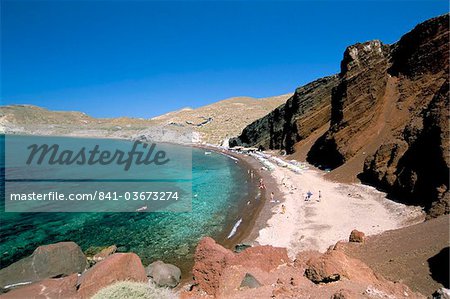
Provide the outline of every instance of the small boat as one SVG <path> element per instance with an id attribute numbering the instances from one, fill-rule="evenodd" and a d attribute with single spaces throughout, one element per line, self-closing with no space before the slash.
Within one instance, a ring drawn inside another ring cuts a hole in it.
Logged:
<path id="1" fill-rule="evenodd" d="M 211 152 L 209 151 L 205 151 L 204 154 L 207 155 L 211 155 Z"/>
<path id="2" fill-rule="evenodd" d="M 147 208 L 147 206 L 143 206 L 143 207 L 136 209 L 136 212 L 140 212 L 146 210 Z"/>

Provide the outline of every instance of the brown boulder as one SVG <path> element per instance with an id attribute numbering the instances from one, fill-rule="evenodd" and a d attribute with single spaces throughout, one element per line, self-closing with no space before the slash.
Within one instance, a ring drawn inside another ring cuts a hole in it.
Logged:
<path id="1" fill-rule="evenodd" d="M 218 289 L 220 277 L 223 270 L 229 262 L 234 257 L 233 253 L 215 242 L 212 238 L 205 237 L 198 244 L 194 257 L 195 264 L 192 271 L 195 281 L 202 290 L 209 294 L 214 295 Z"/>
<path id="2" fill-rule="evenodd" d="M 355 230 L 352 231 L 349 238 L 349 242 L 351 242 L 364 243 L 365 239 L 365 235 L 364 233 L 359 231 L 355 229 Z"/>
<path id="3" fill-rule="evenodd" d="M 330 250 L 321 256 L 311 258 L 307 263 L 305 274 L 306 277 L 315 283 L 326 283 L 340 280 L 344 278 L 356 281 L 362 281 L 368 283 L 372 283 L 377 281 L 377 277 L 369 267 L 359 260 L 347 257 L 342 251 L 336 250 Z"/>
<path id="4" fill-rule="evenodd" d="M 81 273 L 87 268 L 87 261 L 80 247 L 75 242 L 61 242 L 48 245 L 40 246 L 34 251 L 32 255 L 20 260 L 1 270 L 0 271 L 0 287 L 4 287 L 10 285 L 18 283 L 39 281 L 46 278 L 50 278 L 60 276 L 66 276 L 75 273 Z"/>
<path id="5" fill-rule="evenodd" d="M 115 282 L 127 280 L 129 281 L 146 282 L 147 278 L 145 270 L 139 257 L 133 253 L 116 253 L 111 255 L 82 274 L 78 281 L 78 295 L 82 298 L 89 298 L 95 294 L 101 289 Z"/>
<path id="6" fill-rule="evenodd" d="M 78 277 L 76 273 L 71 275 L 63 278 L 51 279 L 47 279 L 25 286 L 12 290 L 7 293 L 0 296 L 3 299 L 16 299 L 20 298 L 37 299 L 45 299 L 49 298 L 56 299 L 68 299 L 77 298 L 76 285 Z"/>
<path id="7" fill-rule="evenodd" d="M 263 272 L 264 273 L 272 271 L 278 268 L 279 266 L 290 262 L 285 248 L 277 248 L 270 246 L 259 246 L 248 248 L 240 253 L 236 254 L 218 244 L 212 238 L 206 237 L 200 241 L 195 253 L 193 273 L 194 279 L 199 288 L 209 295 L 217 296 L 220 288 L 238 288 L 248 269 L 255 269 L 255 273 Z M 229 286 L 231 281 L 237 285 Z"/>

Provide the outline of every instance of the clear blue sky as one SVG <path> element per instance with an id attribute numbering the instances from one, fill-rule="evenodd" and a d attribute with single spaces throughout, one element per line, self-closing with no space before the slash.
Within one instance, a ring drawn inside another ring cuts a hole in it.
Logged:
<path id="1" fill-rule="evenodd" d="M 59 110 L 79 110 L 98 117 L 133 116 L 147 118 L 187 106 L 197 107 L 229 97 L 243 95 L 257 97 L 271 96 L 291 92 L 297 87 L 319 77 L 337 73 L 344 49 L 348 45 L 373 39 L 379 39 L 386 43 L 393 43 L 418 23 L 432 17 L 448 12 L 448 2 L 444 0 L 416 1 L 321 1 L 261 2 L 253 1 L 203 2 L 183 1 L 175 2 L 153 1 L 7 1 L 1 0 L 1 104 L 32 104 Z"/>

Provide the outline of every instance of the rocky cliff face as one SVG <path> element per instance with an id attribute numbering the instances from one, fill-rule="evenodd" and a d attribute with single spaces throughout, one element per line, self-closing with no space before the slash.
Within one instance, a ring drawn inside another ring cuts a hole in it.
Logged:
<path id="1" fill-rule="evenodd" d="M 230 146 L 240 145 L 261 147 L 265 149 L 284 149 L 289 153 L 293 153 L 295 143 L 307 137 L 316 130 L 329 122 L 331 105 L 330 102 L 331 91 L 337 84 L 338 80 L 338 76 L 329 76 L 315 81 L 297 89 L 292 97 L 289 98 L 285 104 L 280 106 L 264 117 L 259 119 L 247 126 L 239 137 L 230 140 Z"/>
<path id="2" fill-rule="evenodd" d="M 341 72 L 339 76 L 339 84 L 333 89 L 331 99 L 331 115 L 330 128 L 315 144 L 308 155 L 309 160 L 327 167 L 334 168 L 342 164 L 358 152 L 367 142 L 367 136 L 376 136 L 376 125 L 382 112 L 383 100 L 388 80 L 386 73 L 388 67 L 389 47 L 378 41 L 372 41 L 351 46 L 346 49 L 341 65 Z"/>
<path id="3" fill-rule="evenodd" d="M 429 215 L 434 216 L 449 212 L 449 171 L 450 167 L 449 144 L 449 80 L 449 15 L 447 14 L 420 24 L 393 45 L 385 45 L 377 40 L 353 45 L 347 48 L 344 54 L 339 75 L 318 80 L 299 89 L 285 105 L 247 127 L 233 143 L 275 149 L 285 149 L 289 154 L 295 150 L 295 143 L 305 138 L 321 125 L 330 121 L 330 128 L 315 141 L 307 155 L 307 161 L 320 167 L 333 169 L 332 173 L 343 173 L 347 176 L 355 177 L 384 189 L 399 200 L 422 205 L 430 211 Z M 321 111 L 320 118 L 310 122 L 311 111 Z"/>

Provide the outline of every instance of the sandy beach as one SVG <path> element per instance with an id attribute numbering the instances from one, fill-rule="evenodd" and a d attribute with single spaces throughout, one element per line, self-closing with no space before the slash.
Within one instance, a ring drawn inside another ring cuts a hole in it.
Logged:
<path id="1" fill-rule="evenodd" d="M 424 214 L 421 208 L 397 203 L 386 198 L 386 194 L 372 187 L 360 184 L 350 184 L 334 182 L 324 178 L 325 172 L 309 166 L 300 173 L 296 173 L 284 167 L 276 166 L 273 171 L 262 170 L 262 177 L 270 176 L 273 181 L 266 184 L 266 194 L 274 193 L 275 202 L 270 202 L 270 196 L 266 196 L 265 202 L 251 232 L 245 240 L 262 245 L 270 245 L 280 247 L 286 247 L 291 258 L 295 258 L 297 253 L 306 250 L 318 250 L 323 252 L 330 246 L 341 240 L 347 240 L 351 231 L 355 229 L 362 231 L 367 235 L 374 235 L 385 231 L 399 228 L 423 221 Z M 304 201 L 308 190 L 313 194 L 309 201 Z M 282 205 L 285 205 L 285 214 L 282 213 Z M 319 202 L 319 190 L 322 196 Z"/>

